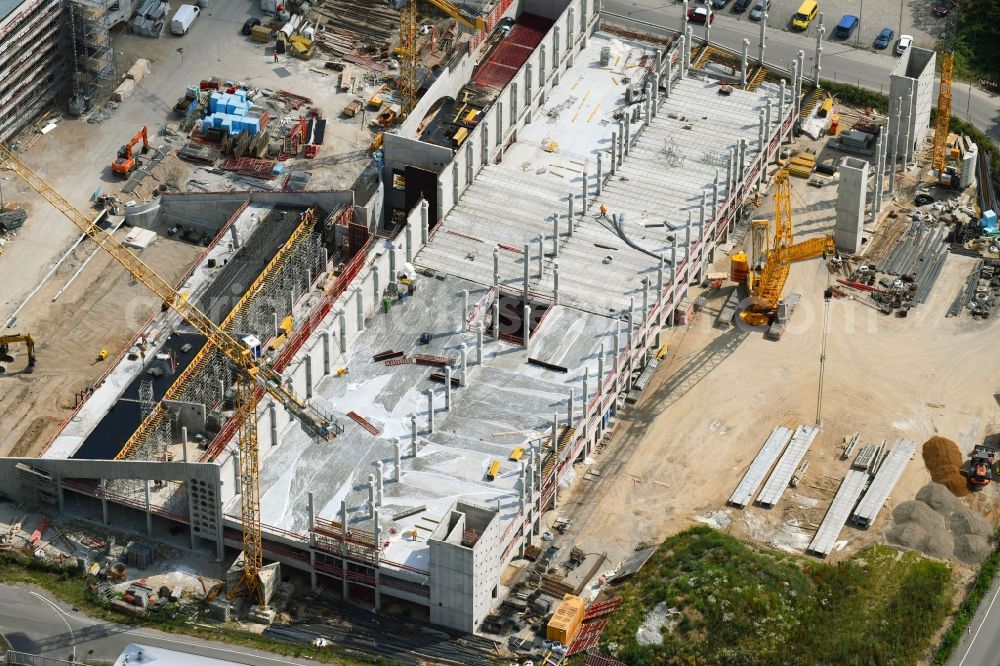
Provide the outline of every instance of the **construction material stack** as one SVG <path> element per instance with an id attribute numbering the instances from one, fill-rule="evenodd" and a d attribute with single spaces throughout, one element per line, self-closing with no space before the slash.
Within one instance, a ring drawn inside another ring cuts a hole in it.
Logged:
<path id="1" fill-rule="evenodd" d="M 556 609 L 546 628 L 546 638 L 551 641 L 558 641 L 564 645 L 569 645 L 578 632 L 585 614 L 585 603 L 580 597 L 567 593 Z"/>

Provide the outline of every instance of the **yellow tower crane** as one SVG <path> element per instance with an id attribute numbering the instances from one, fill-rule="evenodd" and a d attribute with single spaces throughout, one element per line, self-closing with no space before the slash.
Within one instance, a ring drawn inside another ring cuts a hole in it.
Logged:
<path id="1" fill-rule="evenodd" d="M 417 21 L 416 0 L 408 0 L 400 12 L 399 42 L 396 50 L 400 57 L 400 83 L 402 115 L 407 115 L 415 108 L 418 84 L 417 77 Z M 487 26 L 482 17 L 469 15 L 446 0 L 429 0 L 430 3 L 471 31 L 485 31 Z"/>
<path id="2" fill-rule="evenodd" d="M 945 31 L 942 40 L 942 54 L 939 93 L 935 123 L 935 133 L 932 156 L 932 168 L 937 171 L 939 179 L 945 175 L 947 139 L 950 132 L 950 115 L 951 109 L 954 56 L 957 28 L 957 15 L 960 10 L 959 4 L 953 4 L 951 11 L 947 14 Z"/>
<path id="3" fill-rule="evenodd" d="M 246 345 L 219 326 L 117 239 L 96 225 L 7 149 L 0 144 L 0 163 L 11 170 L 68 219 L 99 247 L 109 254 L 159 298 L 173 309 L 212 345 L 224 353 L 237 370 L 236 412 L 233 418 L 239 418 L 239 440 L 244 569 L 241 579 L 230 593 L 230 597 L 239 592 L 256 599 L 263 608 L 266 604 L 259 576 L 263 563 L 262 533 L 259 492 L 259 466 L 256 423 L 257 389 L 270 395 L 279 402 L 297 419 L 311 436 L 327 440 L 331 439 L 342 431 L 342 427 L 307 404 L 285 385 L 280 374 L 257 359 Z"/>

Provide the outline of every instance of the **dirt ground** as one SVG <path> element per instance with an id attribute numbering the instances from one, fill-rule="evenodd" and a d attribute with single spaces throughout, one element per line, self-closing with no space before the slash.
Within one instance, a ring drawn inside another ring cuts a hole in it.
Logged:
<path id="1" fill-rule="evenodd" d="M 598 481 L 579 480 L 561 503 L 559 514 L 574 520 L 562 543 L 579 545 L 585 552 L 607 552 L 612 565 L 624 559 L 640 544 L 654 544 L 700 520 L 730 530 L 737 535 L 801 554 L 809 543 L 850 464 L 839 457 L 846 437 L 861 432 L 863 442 L 894 443 L 896 436 L 913 440 L 919 448 L 871 530 L 844 527 L 831 560 L 878 540 L 891 523 L 890 508 L 913 497 L 931 478 L 920 457 L 919 446 L 935 433 L 953 439 L 965 454 L 998 430 L 996 377 L 1000 360 L 989 351 L 1000 324 L 944 316 L 976 260 L 950 254 L 927 303 L 912 311 L 907 319 L 887 317 L 858 302 L 835 298 L 831 304 L 820 434 L 805 457 L 811 464 L 802 484 L 786 492 L 775 508 L 728 509 L 725 503 L 772 429 L 778 425 L 794 426 L 816 422 L 825 287 L 835 278 L 819 258 L 793 266 L 784 293 L 799 292 L 803 297 L 782 340 L 776 343 L 732 328 L 722 331 L 712 326 L 732 286 L 704 294 L 708 302 L 689 327 L 666 331 L 669 353 L 638 403 L 624 412 L 611 446 L 590 465 L 602 472 Z M 797 240 L 832 230 L 836 187 L 812 188 L 793 178 L 793 215 Z M 964 500 L 996 523 L 1000 520 L 996 490 L 993 486 Z M 728 272 L 728 257 L 722 255 L 714 268 Z M 770 198 L 760 207 L 759 216 L 771 214 Z M 912 201 L 912 189 L 898 199 L 904 206 Z"/>
<path id="2" fill-rule="evenodd" d="M 369 160 L 363 150 L 371 143 L 372 133 L 362 125 L 362 118 L 346 119 L 339 112 L 356 95 L 340 92 L 320 61 L 305 62 L 283 56 L 275 64 L 269 46 L 258 44 L 239 34 L 246 17 L 259 14 L 254 7 L 225 2 L 204 12 L 187 36 L 155 39 L 116 33 L 115 46 L 119 71 L 123 72 L 139 57 L 150 59 L 152 71 L 111 117 L 98 124 L 66 116 L 45 136 L 29 130 L 16 140 L 20 158 L 86 215 L 97 214 L 89 202 L 94 191 L 117 192 L 125 182 L 111 173 L 110 165 L 119 146 L 145 124 L 149 129 L 151 145 L 177 149 L 184 139 L 163 137 L 160 130 L 172 119 L 171 108 L 188 86 L 212 76 L 310 96 L 330 121 L 317 160 L 293 159 L 285 167 L 312 169 L 311 189 L 348 189 Z M 0 409 L 5 427 L 0 435 L 0 455 L 36 455 L 75 405 L 75 393 L 92 385 L 106 367 L 93 361 L 100 349 L 107 348 L 113 359 L 159 304 L 140 286 L 131 285 L 127 273 L 103 255 L 95 257 L 69 290 L 54 304 L 50 300 L 94 249 L 89 241 L 80 245 L 21 312 L 8 332 L 31 332 L 36 339 L 39 361 L 34 375 L 22 374 L 23 358 L 10 365 L 10 373 L 0 378 Z M 27 207 L 29 221 L 5 243 L 0 260 L 0 319 L 4 322 L 80 234 L 73 225 L 10 172 L 0 170 L 4 199 Z M 171 282 L 182 276 L 200 249 L 162 237 L 140 256 Z M 170 154 L 133 195 L 122 195 L 122 201 L 146 201 L 160 182 L 180 188 L 196 167 Z"/>

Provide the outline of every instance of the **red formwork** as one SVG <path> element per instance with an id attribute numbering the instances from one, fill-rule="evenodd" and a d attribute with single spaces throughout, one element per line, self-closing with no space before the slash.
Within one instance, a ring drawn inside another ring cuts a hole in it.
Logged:
<path id="1" fill-rule="evenodd" d="M 499 90 L 504 88 L 515 76 L 550 29 L 553 23 L 550 19 L 531 14 L 521 14 L 508 34 L 479 67 L 473 77 L 473 82 L 482 87 Z"/>

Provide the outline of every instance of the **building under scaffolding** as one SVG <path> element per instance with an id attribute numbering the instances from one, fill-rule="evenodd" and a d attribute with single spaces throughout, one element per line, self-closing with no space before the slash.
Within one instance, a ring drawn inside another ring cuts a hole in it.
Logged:
<path id="1" fill-rule="evenodd" d="M 73 73 L 73 93 L 69 103 L 69 111 L 75 115 L 81 115 L 90 109 L 97 94 L 110 89 L 115 81 L 116 72 L 111 27 L 112 17 L 110 0 L 71 0 L 68 13 L 70 18 Z"/>

